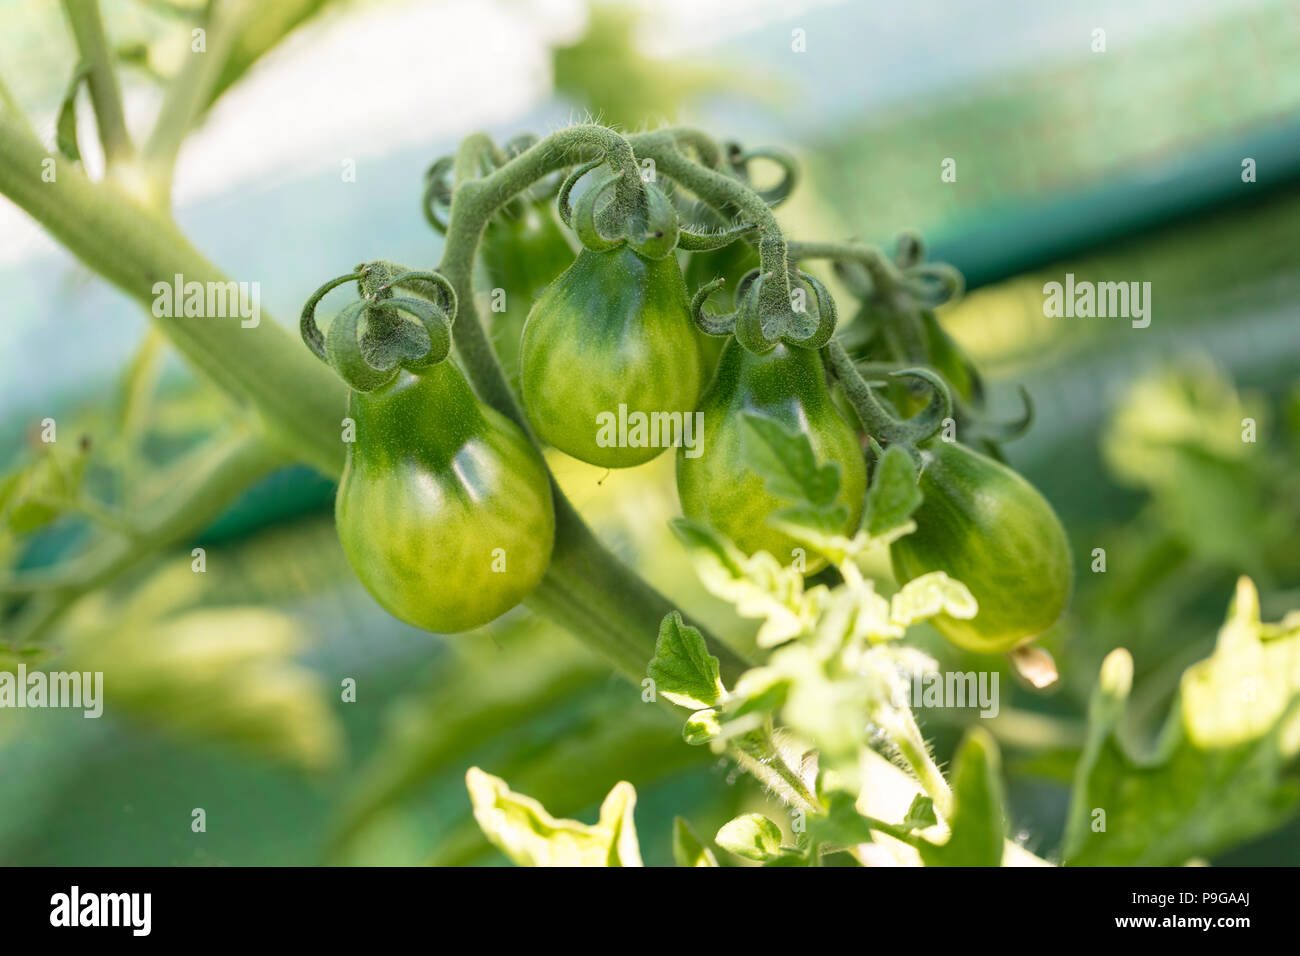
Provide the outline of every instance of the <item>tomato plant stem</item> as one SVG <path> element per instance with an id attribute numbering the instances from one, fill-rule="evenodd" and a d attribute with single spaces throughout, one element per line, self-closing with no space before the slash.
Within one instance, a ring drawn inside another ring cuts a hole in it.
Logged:
<path id="1" fill-rule="evenodd" d="M 176 77 L 168 84 L 162 106 L 152 131 L 141 152 L 142 168 L 148 178 L 147 187 L 151 200 L 161 208 L 169 207 L 174 164 L 183 141 L 206 106 L 241 32 L 256 9 L 256 4 L 247 2 L 209 5 L 202 49 L 191 49 Z"/>
<path id="2" fill-rule="evenodd" d="M 63 5 L 83 63 L 89 68 L 88 82 L 101 142 L 109 165 L 128 159 L 132 152 L 132 146 L 127 132 L 117 77 L 113 68 L 114 58 L 108 46 L 97 0 L 63 0 Z"/>

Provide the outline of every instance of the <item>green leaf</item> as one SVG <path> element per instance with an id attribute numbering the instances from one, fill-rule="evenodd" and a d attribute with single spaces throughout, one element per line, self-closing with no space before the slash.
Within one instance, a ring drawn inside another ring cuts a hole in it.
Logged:
<path id="1" fill-rule="evenodd" d="M 697 839 L 684 818 L 676 817 L 674 822 L 673 849 L 674 859 L 678 867 L 718 867 L 719 865 L 715 856 L 709 848 L 705 846 Z"/>
<path id="2" fill-rule="evenodd" d="M 896 537 L 910 522 L 910 517 L 921 503 L 923 496 L 918 487 L 915 468 L 910 457 L 900 446 L 890 446 L 875 468 L 867 495 L 865 529 L 870 536 L 880 538 Z"/>
<path id="3" fill-rule="evenodd" d="M 726 698 L 726 690 L 720 678 L 719 660 L 709 653 L 706 643 L 698 629 L 684 624 L 679 613 L 673 610 L 662 620 L 653 658 L 648 666 L 648 674 L 655 683 L 657 692 L 675 704 L 695 710 L 712 707 Z"/>
<path id="4" fill-rule="evenodd" d="M 60 105 L 56 123 L 56 145 L 59 152 L 69 160 L 76 161 L 81 159 L 77 138 L 76 97 L 82 83 L 90 74 L 90 64 L 83 62 L 78 64 L 70 81 Z"/>
<path id="5" fill-rule="evenodd" d="M 205 579 L 181 563 L 134 592 L 134 605 L 118 612 L 102 605 L 81 612 L 96 622 L 80 630 L 70 627 L 65 659 L 73 671 L 106 673 L 108 702 L 116 713 L 133 716 L 187 738 L 216 739 L 313 770 L 327 769 L 338 762 L 344 743 L 330 692 L 317 672 L 302 665 L 298 658 L 306 641 L 301 621 L 283 612 L 260 606 L 195 607 L 169 614 L 158 602 L 186 600 L 185 588 L 198 589 L 197 579 Z"/>
<path id="6" fill-rule="evenodd" d="M 1002 864 L 1005 842 L 1004 803 L 998 750 L 992 736 L 979 727 L 968 732 L 956 755 L 953 774 L 954 810 L 950 823 L 951 835 L 942 846 L 923 841 L 919 847 L 921 857 L 926 866 L 998 866 Z"/>
<path id="7" fill-rule="evenodd" d="M 756 639 L 760 647 L 771 647 L 789 640 L 811 628 L 816 619 L 818 609 L 827 592 L 825 588 L 813 588 L 805 593 L 803 574 L 796 569 L 782 566 L 774 557 L 762 551 L 748 558 L 725 538 L 707 527 L 685 519 L 677 519 L 672 524 L 673 530 L 689 550 L 698 578 L 712 594 L 732 604 L 741 617 L 764 619 Z"/>
<path id="8" fill-rule="evenodd" d="M 833 790 L 822 795 L 826 810 L 825 814 L 810 817 L 808 821 L 809 830 L 818 844 L 825 843 L 844 847 L 873 842 L 871 823 L 858 812 L 854 795 L 841 790 Z"/>
<path id="9" fill-rule="evenodd" d="M 933 801 L 930 797 L 918 794 L 914 799 L 907 812 L 902 823 L 903 829 L 914 830 L 926 829 L 937 824 L 937 817 L 934 810 Z"/>
<path id="10" fill-rule="evenodd" d="M 960 619 L 972 619 L 979 609 L 976 600 L 964 584 L 949 577 L 945 572 L 935 571 L 920 576 L 907 583 L 892 598 L 890 604 L 890 619 L 892 623 L 904 627 L 941 614 Z"/>
<path id="11" fill-rule="evenodd" d="M 552 817 L 537 800 L 511 791 L 503 780 L 472 766 L 466 778 L 475 818 L 489 840 L 516 864 L 524 866 L 571 866 L 618 867 L 642 865 L 633 818 L 636 797 L 634 788 L 627 781 L 616 784 L 602 803 L 598 822 L 593 825 Z"/>
<path id="12" fill-rule="evenodd" d="M 866 536 L 844 537 L 843 530 L 849 516 L 848 509 L 835 501 L 840 485 L 839 464 L 831 462 L 819 466 L 807 434 L 790 431 L 779 423 L 760 415 L 746 414 L 746 455 L 754 470 L 762 476 L 769 491 L 789 502 L 789 506 L 772 514 L 767 521 L 772 527 L 801 541 L 837 565 L 865 548 L 868 542 Z"/>
<path id="13" fill-rule="evenodd" d="M 715 836 L 715 842 L 723 849 L 735 855 L 758 862 L 773 860 L 781 856 L 781 842 L 782 836 L 779 826 L 762 814 L 750 813 L 735 818 L 724 825 Z"/>
<path id="14" fill-rule="evenodd" d="M 45 526 L 73 507 L 80 496 L 84 480 L 86 456 L 81 450 L 66 451 L 60 446 L 50 445 L 33 461 L 11 472 L 0 480 L 0 527 L 18 535 L 25 534 Z"/>
<path id="15" fill-rule="evenodd" d="M 717 711 L 711 708 L 696 711 L 689 716 L 685 722 L 683 729 L 683 740 L 692 746 L 696 746 L 708 743 L 722 735 L 723 728 L 719 720 Z"/>
<path id="16" fill-rule="evenodd" d="M 744 445 L 747 459 L 764 479 L 767 489 L 777 496 L 795 503 L 807 502 L 815 507 L 830 507 L 834 502 L 840 485 L 839 465 L 831 461 L 819 466 L 807 434 L 786 429 L 784 425 L 764 416 L 746 413 L 744 418 L 747 429 Z"/>
<path id="17" fill-rule="evenodd" d="M 1242 578 L 1213 655 L 1185 670 L 1179 694 L 1151 753 L 1138 753 L 1120 733 L 1134 670 L 1131 657 L 1121 648 L 1106 658 L 1090 705 L 1088 738 L 1078 765 L 1063 850 L 1068 865 L 1181 865 L 1194 858 L 1210 858 L 1228 847 L 1270 831 L 1294 816 L 1300 807 L 1300 788 L 1292 771 L 1300 748 L 1300 617 L 1289 615 L 1281 625 L 1261 624 L 1257 591 L 1249 579 Z"/>

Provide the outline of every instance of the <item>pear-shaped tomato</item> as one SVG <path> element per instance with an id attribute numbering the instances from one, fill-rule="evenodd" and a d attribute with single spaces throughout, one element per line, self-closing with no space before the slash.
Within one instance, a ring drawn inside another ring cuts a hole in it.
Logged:
<path id="1" fill-rule="evenodd" d="M 677 459 L 677 485 L 684 514 L 721 532 L 747 553 L 765 550 L 788 566 L 796 556 L 795 549 L 808 550 L 795 539 L 771 526 L 767 519 L 790 503 L 773 495 L 747 461 L 744 444 L 749 431 L 744 420 L 746 414 L 762 415 L 807 436 L 819 465 L 831 462 L 839 465 L 840 483 L 836 501 L 850 514 L 842 532 L 852 535 L 860 523 L 864 507 L 866 480 L 863 452 L 855 430 L 841 416 L 831 401 L 818 351 L 779 344 L 765 355 L 753 355 L 732 338 L 727 341 L 714 378 L 700 405 L 704 424 L 698 449 L 680 448 Z M 825 562 L 809 556 L 805 570 L 813 572 Z"/>
<path id="2" fill-rule="evenodd" d="M 519 384 L 519 350 L 524 322 L 532 306 L 546 287 L 573 262 L 574 251 L 549 204 L 525 203 L 517 214 L 511 216 L 504 212 L 496 217 L 487 229 L 482 242 L 481 258 L 491 298 L 488 315 L 493 346 L 512 386 L 517 389 Z"/>
<path id="3" fill-rule="evenodd" d="M 547 570 L 554 540 L 555 518 L 547 473 L 538 452 L 516 425 L 478 400 L 450 358 L 417 374 L 401 371 L 392 382 L 372 392 L 352 392 L 349 411 L 356 427 L 336 501 L 336 522 L 343 549 L 355 573 L 375 599 L 394 616 L 410 624 L 435 632 L 459 632 L 487 623 L 516 605 L 535 588 Z"/>
<path id="4" fill-rule="evenodd" d="M 702 381 L 701 359 L 681 273 L 673 255 L 655 260 L 645 258 L 624 244 L 606 251 L 582 250 L 569 269 L 549 286 L 531 310 L 524 328 L 521 363 L 523 401 L 536 433 L 557 448 L 590 464 L 612 468 L 628 467 L 648 461 L 676 442 L 686 416 L 696 408 Z"/>
<path id="5" fill-rule="evenodd" d="M 922 451 L 922 469 L 918 483 L 925 499 L 913 516 L 918 530 L 895 541 L 891 547 L 892 563 L 900 583 L 932 571 L 942 571 L 966 584 L 978 603 L 977 616 L 967 621 L 944 616 L 933 619 L 937 629 L 956 645 L 975 652 L 992 653 L 1006 651 L 1030 641 L 1055 624 L 1068 604 L 1072 585 L 1072 561 L 1067 535 L 1051 506 L 1029 482 L 1006 466 L 960 444 L 936 441 Z"/>

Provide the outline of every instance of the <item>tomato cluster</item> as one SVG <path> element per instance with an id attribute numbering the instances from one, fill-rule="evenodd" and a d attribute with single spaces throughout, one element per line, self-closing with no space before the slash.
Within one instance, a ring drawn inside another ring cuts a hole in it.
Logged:
<path id="1" fill-rule="evenodd" d="M 576 181 L 600 165 L 598 160 L 574 171 L 558 189 L 558 217 L 580 241 L 576 252 L 556 221 L 549 196 L 517 198 L 487 225 L 481 254 L 487 281 L 508 305 L 493 312 L 493 336 L 534 435 L 478 398 L 448 350 L 456 305 L 448 283 L 436 274 L 361 271 L 356 277 L 364 299 L 322 338 L 311 314 L 323 288 L 304 311 L 303 337 L 354 386 L 349 413 L 357 428 L 337 497 L 337 523 L 344 550 L 362 582 L 388 611 L 413 625 L 436 631 L 458 632 L 492 620 L 527 597 L 546 574 L 555 537 L 553 491 L 536 439 L 591 465 L 620 469 L 644 464 L 675 444 L 677 486 L 684 515 L 714 528 L 747 554 L 763 551 L 810 574 L 825 564 L 770 519 L 788 505 L 751 466 L 749 418 L 765 418 L 806 441 L 817 466 L 834 465 L 840 534 L 851 538 L 862 522 L 870 462 L 882 443 L 901 441 L 916 459 L 923 501 L 914 516 L 917 530 L 890 545 L 899 582 L 939 569 L 968 585 L 980 608 L 970 621 L 939 617 L 935 625 L 954 643 L 977 652 L 1006 651 L 1037 636 L 1058 621 L 1068 600 L 1072 572 L 1068 540 L 1052 508 L 1030 484 L 1000 461 L 990 434 L 973 431 L 985 453 L 928 433 L 914 442 L 863 413 L 863 378 L 856 399 L 828 350 L 838 322 L 834 298 L 814 275 L 801 271 L 785 247 L 694 233 L 679 197 L 658 185 L 605 175 L 569 204 Z M 903 264 L 921 277 L 884 292 L 838 262 L 841 277 L 864 304 L 840 338 L 857 356 L 844 361 L 919 363 L 955 402 L 964 428 L 983 396 L 979 376 L 924 303 L 903 307 L 907 328 L 890 325 L 904 294 L 947 279 L 940 269 Z M 614 440 L 601 421 L 662 423 L 672 441 Z M 704 300 L 723 280 L 735 289 L 736 312 L 722 318 L 703 311 Z M 884 395 L 896 414 L 915 413 L 919 399 L 896 377 Z M 690 298 L 682 267 L 700 292 Z M 695 432 L 695 445 L 685 447 L 682 429 Z"/>

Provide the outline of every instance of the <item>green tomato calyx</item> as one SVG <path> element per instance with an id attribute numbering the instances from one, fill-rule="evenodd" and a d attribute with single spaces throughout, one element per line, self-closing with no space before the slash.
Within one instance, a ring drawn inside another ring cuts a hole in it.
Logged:
<path id="1" fill-rule="evenodd" d="M 439 273 L 408 270 L 392 263 L 377 261 L 360 265 L 354 272 L 331 279 L 312 294 L 302 310 L 299 330 L 304 341 L 317 357 L 331 366 L 356 391 L 369 392 L 391 382 L 402 368 L 414 372 L 443 362 L 450 352 L 457 299 L 451 283 Z M 363 298 L 344 307 L 323 335 L 316 321 L 315 311 L 321 299 L 332 289 L 354 279 Z M 409 294 L 398 296 L 395 289 Z"/>

